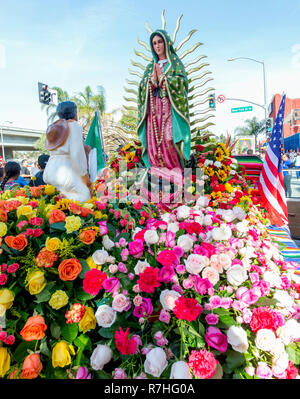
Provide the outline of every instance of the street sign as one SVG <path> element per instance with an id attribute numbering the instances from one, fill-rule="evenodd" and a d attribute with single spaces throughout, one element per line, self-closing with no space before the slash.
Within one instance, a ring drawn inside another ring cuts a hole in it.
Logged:
<path id="1" fill-rule="evenodd" d="M 220 103 L 223 103 L 224 102 L 226 98 L 225 95 L 221 94 L 217 97 L 217 101 Z"/>
<path id="2" fill-rule="evenodd" d="M 231 108 L 231 113 L 236 113 L 241 112 L 252 111 L 253 109 L 253 107 L 251 106 L 247 106 L 243 107 Z"/>

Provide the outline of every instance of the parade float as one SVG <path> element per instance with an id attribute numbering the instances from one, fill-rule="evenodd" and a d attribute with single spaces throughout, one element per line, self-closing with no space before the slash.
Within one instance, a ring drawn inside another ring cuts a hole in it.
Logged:
<path id="1" fill-rule="evenodd" d="M 62 196 L 53 186 L 27 187 L 1 193 L 0 208 L 1 263 L 0 284 L 0 377 L 11 379 L 156 379 L 293 379 L 298 378 L 300 360 L 299 263 L 285 260 L 281 252 L 282 246 L 274 241 L 268 230 L 268 216 L 260 203 L 259 193 L 239 172 L 238 164 L 230 153 L 230 148 L 211 135 L 198 129 L 193 144 L 193 161 L 189 166 L 188 184 L 183 184 L 182 202 L 175 205 L 161 201 L 150 201 L 142 195 L 143 183 L 136 185 L 138 169 L 143 164 L 144 148 L 140 141 L 133 141 L 124 146 L 102 171 L 95 184 L 93 197 L 80 204 Z M 127 168 L 125 173 L 119 171 L 123 162 Z"/>

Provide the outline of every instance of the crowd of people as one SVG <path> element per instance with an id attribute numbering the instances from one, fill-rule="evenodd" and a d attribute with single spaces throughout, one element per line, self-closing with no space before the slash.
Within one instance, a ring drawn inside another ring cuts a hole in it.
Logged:
<path id="1" fill-rule="evenodd" d="M 4 166 L 0 168 L 0 190 L 4 191 L 8 189 L 11 190 L 17 188 L 23 187 L 27 185 L 31 186 L 35 186 L 44 185 L 45 183 L 43 179 L 43 173 L 50 155 L 43 154 L 38 157 L 38 160 L 33 164 L 35 165 L 30 166 L 27 159 L 25 159 L 20 163 L 13 161 L 8 161 Z"/>
<path id="2" fill-rule="evenodd" d="M 299 179 L 300 175 L 300 151 L 296 152 L 295 150 L 291 149 L 290 150 L 285 152 L 282 157 L 283 164 L 282 166 L 284 170 L 283 171 L 284 186 L 285 190 L 286 197 L 291 197 L 292 195 L 292 186 L 291 188 L 292 172 L 293 171 L 289 170 L 294 168 L 298 171 L 296 171 L 296 178 Z"/>

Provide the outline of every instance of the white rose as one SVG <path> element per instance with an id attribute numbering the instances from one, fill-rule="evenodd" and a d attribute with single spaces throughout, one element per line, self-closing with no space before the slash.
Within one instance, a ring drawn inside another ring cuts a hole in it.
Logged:
<path id="1" fill-rule="evenodd" d="M 293 340 L 299 340 L 300 338 L 300 323 L 298 322 L 294 319 L 290 319 L 282 326 L 277 329 L 276 332 L 277 335 L 285 345 L 289 345 L 289 343 Z"/>
<path id="2" fill-rule="evenodd" d="M 206 159 L 203 165 L 203 166 L 207 167 L 213 164 L 213 161 L 208 159 Z"/>
<path id="3" fill-rule="evenodd" d="M 205 196 L 201 196 L 197 199 L 196 204 L 196 206 L 202 208 L 207 207 L 209 203 L 209 198 Z"/>
<path id="4" fill-rule="evenodd" d="M 186 235 L 182 235 L 178 238 L 177 245 L 183 249 L 185 253 L 186 252 L 189 252 L 193 247 L 194 241 L 189 236 L 185 234 Z"/>
<path id="5" fill-rule="evenodd" d="M 277 300 L 277 306 L 281 307 L 288 308 L 292 307 L 294 305 L 294 301 L 293 299 L 286 291 L 282 290 L 276 290 L 276 291 L 273 296 L 273 298 Z"/>
<path id="6" fill-rule="evenodd" d="M 178 223 L 174 222 L 175 223 L 169 223 L 168 226 L 167 230 L 172 232 L 175 233 L 179 230 L 179 228 Z"/>
<path id="7" fill-rule="evenodd" d="M 115 245 L 114 242 L 110 239 L 108 235 L 104 235 L 102 238 L 102 242 L 105 249 L 107 250 L 111 250 L 114 246 Z"/>
<path id="8" fill-rule="evenodd" d="M 109 306 L 105 304 L 99 306 L 95 314 L 95 317 L 99 326 L 102 327 L 107 328 L 112 326 L 112 325 L 115 321 L 117 316 L 116 312 Z"/>
<path id="9" fill-rule="evenodd" d="M 128 297 L 123 294 L 118 294 L 114 296 L 112 304 L 112 308 L 113 310 L 118 312 L 122 312 L 128 307 L 129 301 Z"/>
<path id="10" fill-rule="evenodd" d="M 104 345 L 98 344 L 94 350 L 91 356 L 90 361 L 91 367 L 95 370 L 102 370 L 105 364 L 106 364 L 111 360 L 112 356 L 112 351 L 108 346 Z"/>
<path id="11" fill-rule="evenodd" d="M 102 248 L 101 250 L 97 250 L 93 253 L 92 258 L 94 262 L 98 265 L 102 265 L 107 262 L 108 262 L 109 255 L 107 251 Z"/>
<path id="12" fill-rule="evenodd" d="M 272 360 L 272 372 L 276 374 L 282 374 L 287 369 L 289 362 L 289 358 L 287 353 L 285 352 L 279 355 L 274 357 Z"/>
<path id="13" fill-rule="evenodd" d="M 236 225 L 237 231 L 241 233 L 246 233 L 248 230 L 248 221 L 246 220 L 241 221 L 243 222 L 238 222 Z"/>
<path id="14" fill-rule="evenodd" d="M 161 215 L 161 219 L 167 223 L 171 222 L 170 221 L 170 215 L 171 217 L 170 213 L 165 213 Z"/>
<path id="15" fill-rule="evenodd" d="M 228 209 L 230 210 L 225 210 L 223 213 L 222 218 L 227 222 L 232 222 L 235 218 L 235 216 L 232 210 Z"/>
<path id="16" fill-rule="evenodd" d="M 202 278 L 205 279 L 206 277 L 213 286 L 219 281 L 219 274 L 217 270 L 215 268 L 211 267 L 205 267 L 202 272 Z"/>
<path id="17" fill-rule="evenodd" d="M 280 354 L 285 352 L 285 346 L 283 342 L 282 342 L 280 338 L 276 338 L 274 344 L 271 349 L 270 351 L 273 356 L 279 356 Z"/>
<path id="18" fill-rule="evenodd" d="M 215 165 L 218 169 L 219 168 L 222 166 L 222 163 L 219 161 L 215 161 L 214 163 L 214 167 Z"/>
<path id="19" fill-rule="evenodd" d="M 150 265 L 146 260 L 144 261 L 139 260 L 136 265 L 134 269 L 135 274 L 138 275 L 141 273 L 143 273 L 146 268 L 150 266 Z"/>
<path id="20" fill-rule="evenodd" d="M 170 290 L 166 289 L 162 291 L 160 295 L 160 301 L 163 308 L 163 309 L 168 311 L 173 310 L 173 309 L 175 306 L 175 302 L 181 295 L 181 294 L 174 290 Z"/>
<path id="21" fill-rule="evenodd" d="M 276 337 L 272 330 L 266 329 L 261 329 L 257 331 L 257 332 L 255 340 L 256 347 L 264 351 L 271 351 L 271 350 L 274 346 L 276 341 Z"/>
<path id="22" fill-rule="evenodd" d="M 190 369 L 187 363 L 183 361 L 177 361 L 172 365 L 170 375 L 170 379 L 192 379 L 191 372 L 190 374 Z"/>
<path id="23" fill-rule="evenodd" d="M 204 256 L 197 254 L 190 254 L 186 260 L 184 260 L 184 261 L 186 268 L 187 271 L 192 274 L 199 274 L 203 268 L 209 264 L 209 259 L 205 256 Z"/>
<path id="24" fill-rule="evenodd" d="M 180 220 L 187 219 L 190 215 L 190 207 L 186 206 L 187 205 L 182 205 L 177 208 L 177 219 Z"/>
<path id="25" fill-rule="evenodd" d="M 244 220 L 246 217 L 246 213 L 242 208 L 238 206 L 234 206 L 232 210 L 236 218 L 240 220 Z"/>
<path id="26" fill-rule="evenodd" d="M 152 349 L 147 353 L 145 362 L 144 363 L 144 368 L 145 372 L 155 377 L 160 377 L 160 376 L 167 366 L 168 364 L 166 357 L 165 351 L 161 348 L 156 347 Z"/>
<path id="27" fill-rule="evenodd" d="M 242 353 L 246 352 L 248 348 L 248 340 L 246 331 L 241 327 L 239 326 L 230 326 L 228 330 L 227 331 L 227 336 L 228 342 L 232 347 L 235 351 Z"/>
<path id="28" fill-rule="evenodd" d="M 209 226 L 213 224 L 212 219 L 213 218 L 209 215 L 205 215 L 203 220 L 203 224 L 206 226 Z"/>
<path id="29" fill-rule="evenodd" d="M 263 279 L 268 282 L 269 282 L 271 287 L 281 288 L 281 285 L 282 283 L 280 275 L 274 271 L 268 270 L 263 275 Z"/>
<path id="30" fill-rule="evenodd" d="M 159 237 L 156 231 L 157 230 L 147 230 L 144 235 L 144 239 L 147 244 L 149 244 L 149 245 L 158 243 L 159 239 Z"/>
<path id="31" fill-rule="evenodd" d="M 212 230 L 212 238 L 216 241 L 226 241 L 230 239 L 232 235 L 232 232 L 230 227 L 224 224 L 219 227 L 214 228 L 214 230 Z"/>
<path id="32" fill-rule="evenodd" d="M 238 286 L 242 284 L 243 282 L 247 280 L 248 276 L 247 272 L 244 267 L 238 264 L 234 264 L 236 265 L 231 266 L 226 272 L 227 279 L 230 284 Z"/>

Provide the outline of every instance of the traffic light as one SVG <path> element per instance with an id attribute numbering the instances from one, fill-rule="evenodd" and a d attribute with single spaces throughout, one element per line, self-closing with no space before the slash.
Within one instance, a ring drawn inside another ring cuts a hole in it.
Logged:
<path id="1" fill-rule="evenodd" d="M 48 89 L 48 85 L 44 84 L 40 82 L 38 82 L 38 88 L 39 98 L 39 102 L 43 104 L 49 105 L 49 104 L 51 101 L 51 94 L 49 90 Z"/>
<path id="2" fill-rule="evenodd" d="M 208 98 L 209 100 L 209 108 L 214 109 L 216 108 L 215 96 L 214 92 L 213 94 L 210 94 Z"/>
<path id="3" fill-rule="evenodd" d="M 273 118 L 267 118 L 265 122 L 266 135 L 267 134 L 271 134 L 273 127 Z"/>

